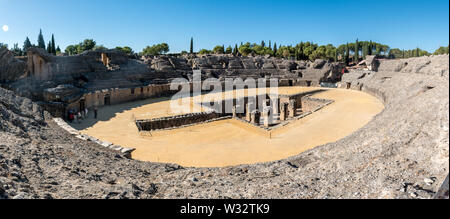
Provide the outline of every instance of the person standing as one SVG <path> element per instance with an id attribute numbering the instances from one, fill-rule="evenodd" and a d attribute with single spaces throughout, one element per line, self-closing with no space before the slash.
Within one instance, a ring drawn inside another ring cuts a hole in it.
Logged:
<path id="1" fill-rule="evenodd" d="M 85 117 L 86 118 L 88 118 L 88 109 L 86 107 L 84 111 Z"/>

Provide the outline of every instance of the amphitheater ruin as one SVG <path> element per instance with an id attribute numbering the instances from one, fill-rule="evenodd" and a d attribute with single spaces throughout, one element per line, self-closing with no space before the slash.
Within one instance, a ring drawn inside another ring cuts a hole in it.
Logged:
<path id="1" fill-rule="evenodd" d="M 360 198 L 431 198 L 439 195 L 438 190 L 448 175 L 449 91 L 449 56 L 445 55 L 396 60 L 387 60 L 369 55 L 362 65 L 342 75 L 343 64 L 320 60 L 313 62 L 286 60 L 264 57 L 240 57 L 229 55 L 199 55 L 140 57 L 130 57 L 115 50 L 89 51 L 77 56 L 54 56 L 41 49 L 31 48 L 25 58 L 16 58 L 6 49 L 0 49 L 0 103 L 1 110 L 0 133 L 0 161 L 4 168 L 0 170 L 0 197 L 9 198 Z M 213 78 L 214 84 L 195 93 L 196 77 L 203 83 Z M 227 90 L 227 79 L 234 81 L 256 80 L 256 86 L 235 83 Z M 87 110 L 84 120 L 69 122 L 70 115 Z M 180 111 L 174 111 L 173 104 L 181 106 Z"/>

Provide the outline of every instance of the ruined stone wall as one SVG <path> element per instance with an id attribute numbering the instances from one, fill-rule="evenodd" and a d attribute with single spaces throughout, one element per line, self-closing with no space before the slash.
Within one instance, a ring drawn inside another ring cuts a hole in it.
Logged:
<path id="1" fill-rule="evenodd" d="M 330 101 L 329 100 L 314 98 L 312 98 L 308 96 L 301 98 L 302 111 L 305 112 L 312 112 L 314 111 L 325 104 L 326 104 Z"/>
<path id="2" fill-rule="evenodd" d="M 117 88 L 111 89 L 106 89 L 87 93 L 82 96 L 79 100 L 72 103 L 68 104 L 66 108 L 66 112 L 71 111 L 69 110 L 79 111 L 81 102 L 84 101 L 85 107 L 92 110 L 95 107 L 99 107 L 107 105 L 113 105 L 133 101 L 140 100 L 152 97 L 168 96 L 174 93 L 170 89 L 170 85 L 149 85 L 149 86 L 133 88 L 125 88 L 121 89 Z"/>
<path id="3" fill-rule="evenodd" d="M 223 115 L 213 112 L 204 112 L 200 113 L 194 113 L 182 115 L 160 118 L 149 120 L 136 120 L 136 124 L 140 132 L 141 131 L 153 131 L 173 128 L 177 128 L 190 125 L 201 123 L 217 119 L 223 116 Z"/>

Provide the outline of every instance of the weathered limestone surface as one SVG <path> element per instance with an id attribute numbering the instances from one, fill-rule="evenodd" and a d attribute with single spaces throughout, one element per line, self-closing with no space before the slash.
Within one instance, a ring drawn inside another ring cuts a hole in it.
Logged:
<path id="1" fill-rule="evenodd" d="M 381 65 L 381 71 L 354 77 L 349 74 L 344 77 L 344 83 L 351 83 L 353 88 L 378 96 L 385 104 L 385 110 L 366 126 L 349 136 L 336 142 L 317 147 L 299 155 L 280 161 L 224 168 L 183 168 L 177 165 L 140 162 L 128 159 L 112 150 L 100 147 L 96 143 L 77 138 L 59 127 L 47 113 L 29 99 L 19 97 L 10 91 L 0 89 L 0 175 L 0 198 L 432 198 L 449 174 L 449 76 L 435 71 L 448 71 L 448 58 L 441 63 L 430 56 L 431 64 L 419 71 L 403 72 Z M 408 64 L 414 64 L 414 58 Z"/>
<path id="2" fill-rule="evenodd" d="M 405 73 L 414 73 L 432 75 L 444 76 L 449 77 L 449 55 L 438 55 L 436 56 L 424 57 L 404 59 L 398 60 L 380 60 L 380 65 L 378 71 L 391 71 Z"/>
<path id="3" fill-rule="evenodd" d="M 0 48 L 0 82 L 13 81 L 19 79 L 19 78 L 24 76 L 26 72 L 26 63 L 18 59 L 14 58 L 14 54 L 5 48 Z"/>

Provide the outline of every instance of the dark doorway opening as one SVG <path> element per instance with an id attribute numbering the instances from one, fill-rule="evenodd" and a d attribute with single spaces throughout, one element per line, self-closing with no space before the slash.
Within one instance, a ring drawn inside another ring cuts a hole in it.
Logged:
<path id="1" fill-rule="evenodd" d="M 345 88 L 350 89 L 351 87 L 351 83 L 347 83 L 347 87 Z"/>
<path id="2" fill-rule="evenodd" d="M 307 85 L 307 87 L 311 87 L 312 83 L 312 81 L 306 81 Z"/>
<path id="3" fill-rule="evenodd" d="M 106 95 L 104 98 L 104 104 L 108 106 L 111 105 L 111 99 L 110 95 Z"/>
<path id="4" fill-rule="evenodd" d="M 292 88 L 293 84 L 293 80 L 289 80 L 289 86 L 291 86 Z"/>
<path id="5" fill-rule="evenodd" d="M 83 99 L 84 100 L 80 100 L 79 105 L 80 103 L 79 108 L 79 112 L 84 112 L 85 110 L 86 105 L 85 104 L 85 100 Z"/>

